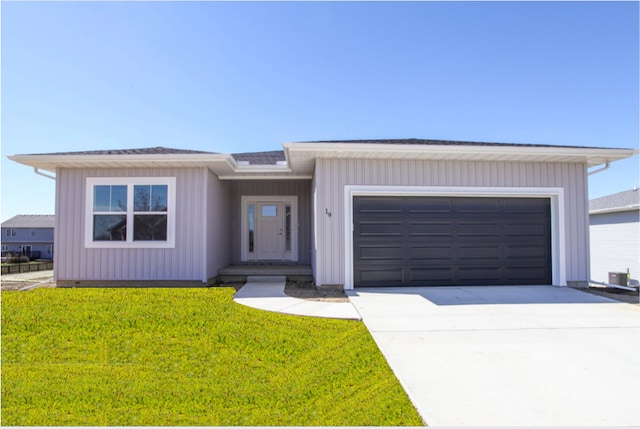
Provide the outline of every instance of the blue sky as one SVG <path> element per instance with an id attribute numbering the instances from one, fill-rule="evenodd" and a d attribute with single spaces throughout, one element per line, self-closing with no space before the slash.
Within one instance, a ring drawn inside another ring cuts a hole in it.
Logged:
<path id="1" fill-rule="evenodd" d="M 54 181 L 35 175 L 31 169 L 5 159 L 11 154 L 162 146 L 229 153 L 280 149 L 284 141 L 413 138 L 639 148 L 639 2 L 71 2 L 3 2 L 1 6 L 2 221 L 16 214 L 54 213 Z M 638 155 L 589 178 L 591 199 L 639 185 Z"/>

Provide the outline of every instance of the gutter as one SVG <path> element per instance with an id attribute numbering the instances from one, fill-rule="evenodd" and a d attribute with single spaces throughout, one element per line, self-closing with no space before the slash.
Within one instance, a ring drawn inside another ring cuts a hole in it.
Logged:
<path id="1" fill-rule="evenodd" d="M 41 176 L 48 178 L 55 181 L 57 177 L 50 175 L 40 172 L 38 167 L 34 167 L 34 173 Z"/>
<path id="2" fill-rule="evenodd" d="M 611 162 L 607 161 L 604 166 L 598 169 L 588 172 L 588 176 L 604 171 L 610 168 L 610 163 Z"/>

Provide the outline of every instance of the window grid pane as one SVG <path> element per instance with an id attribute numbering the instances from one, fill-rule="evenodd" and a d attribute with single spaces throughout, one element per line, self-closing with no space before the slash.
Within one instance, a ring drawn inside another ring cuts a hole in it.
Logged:
<path id="1" fill-rule="evenodd" d="M 94 215 L 93 240 L 96 241 L 126 241 L 126 215 Z"/>
<path id="2" fill-rule="evenodd" d="M 248 212 L 249 220 L 248 218 L 249 230 L 249 252 L 253 252 L 254 250 L 254 239 L 255 223 L 254 218 L 255 220 L 255 208 L 254 204 L 250 204 L 248 208 Z"/>
<path id="3" fill-rule="evenodd" d="M 134 224 L 133 241 L 167 241 L 167 215 L 134 215 Z"/>

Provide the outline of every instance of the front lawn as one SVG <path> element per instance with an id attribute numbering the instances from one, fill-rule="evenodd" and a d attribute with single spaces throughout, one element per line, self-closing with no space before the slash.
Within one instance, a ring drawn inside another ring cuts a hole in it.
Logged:
<path id="1" fill-rule="evenodd" d="M 386 426 L 423 424 L 362 322 L 290 316 L 254 310 L 234 303 L 232 288 L 196 289 L 38 289 L 28 292 L 2 292 L 2 425 L 75 425 L 106 426 L 147 425 L 268 426 L 297 425 Z"/>

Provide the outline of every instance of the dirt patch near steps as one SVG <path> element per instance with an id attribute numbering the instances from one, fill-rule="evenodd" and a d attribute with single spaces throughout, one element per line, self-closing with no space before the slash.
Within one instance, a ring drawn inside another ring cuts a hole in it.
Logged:
<path id="1" fill-rule="evenodd" d="M 328 289 L 320 289 L 311 281 L 287 281 L 284 292 L 291 297 L 309 300 L 329 302 L 349 302 L 349 300 L 342 290 Z"/>

